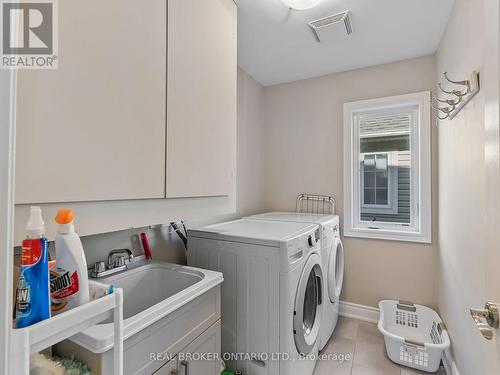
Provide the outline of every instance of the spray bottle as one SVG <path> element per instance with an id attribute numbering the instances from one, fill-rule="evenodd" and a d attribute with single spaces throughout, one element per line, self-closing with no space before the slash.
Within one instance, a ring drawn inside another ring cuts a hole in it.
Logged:
<path id="1" fill-rule="evenodd" d="M 16 294 L 16 324 L 17 328 L 23 328 L 51 317 L 49 285 L 49 265 L 48 240 L 44 236 L 45 228 L 40 207 L 32 206 L 30 209 L 30 217 L 26 227 L 26 233 L 27 237 L 22 243 L 21 263 L 19 272 L 19 276 Z"/>

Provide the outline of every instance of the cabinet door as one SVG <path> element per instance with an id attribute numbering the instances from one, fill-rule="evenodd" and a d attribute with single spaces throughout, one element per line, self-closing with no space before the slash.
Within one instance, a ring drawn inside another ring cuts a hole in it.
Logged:
<path id="1" fill-rule="evenodd" d="M 237 11 L 233 0 L 168 0 L 168 53 L 167 76 L 167 162 L 166 193 L 168 197 L 219 196 L 231 194 L 234 185 L 236 136 L 236 80 L 237 70 L 236 37 Z"/>
<path id="2" fill-rule="evenodd" d="M 180 375 L 216 375 L 220 374 L 220 360 L 213 358 L 214 354 L 217 353 L 220 357 L 221 343 L 221 331 L 220 320 L 219 320 L 185 348 L 178 356 L 178 370 Z M 208 358 L 207 354 L 212 356 L 211 360 L 205 359 Z M 204 355 L 206 358 L 202 359 Z"/>
<path id="3" fill-rule="evenodd" d="M 152 374 L 155 375 L 176 375 L 178 374 L 177 367 L 177 359 L 173 358 L 159 369 Z"/>
<path id="4" fill-rule="evenodd" d="M 164 198 L 165 180 L 166 33 L 166 0 L 147 0 L 147 6 L 134 0 L 72 0 L 57 2 L 59 9 L 59 69 L 50 71 L 44 70 L 19 71 L 18 79 L 16 203 L 90 201 L 99 200 Z"/>

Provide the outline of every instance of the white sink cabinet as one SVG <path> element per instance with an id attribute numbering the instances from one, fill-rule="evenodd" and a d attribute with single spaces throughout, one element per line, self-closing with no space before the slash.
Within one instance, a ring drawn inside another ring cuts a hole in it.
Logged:
<path id="1" fill-rule="evenodd" d="M 221 308 L 220 285 L 223 280 L 222 273 L 159 262 L 146 262 L 122 273 L 103 279 L 103 282 L 112 284 L 123 289 L 124 297 L 123 343 L 124 351 L 123 360 L 124 374 L 170 374 L 169 370 L 177 370 L 182 375 L 187 365 L 189 375 L 217 375 L 220 371 L 220 362 L 214 359 L 214 353 L 220 356 L 220 326 Z M 106 322 L 94 326 L 57 345 L 56 352 L 61 355 L 72 356 L 87 364 L 95 375 L 113 374 L 113 322 Z M 208 352 L 212 360 L 192 360 Z"/>

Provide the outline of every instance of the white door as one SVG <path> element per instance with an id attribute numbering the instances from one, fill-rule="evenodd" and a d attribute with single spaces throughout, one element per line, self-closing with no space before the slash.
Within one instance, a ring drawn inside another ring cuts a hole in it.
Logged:
<path id="1" fill-rule="evenodd" d="M 485 127 L 484 131 L 487 141 L 485 148 L 486 174 L 486 194 L 485 201 L 489 204 L 485 207 L 484 216 L 486 226 L 484 232 L 484 245 L 486 300 L 493 303 L 500 311 L 500 106 L 499 102 L 500 82 L 500 7 L 497 0 L 484 0 L 485 14 L 486 37 L 485 44 L 488 48 L 487 57 L 485 57 L 484 76 L 488 79 L 483 79 L 482 83 L 485 97 Z M 489 328 L 484 317 L 478 327 L 483 323 L 482 330 L 483 336 L 494 335 L 490 340 L 484 339 L 481 350 L 485 358 L 488 374 L 500 374 L 500 328 Z M 482 308 L 482 306 L 471 306 L 475 308 Z"/>
<path id="2" fill-rule="evenodd" d="M 487 250 L 486 259 L 486 292 L 488 300 L 500 304 L 500 94 L 500 6 L 497 0 L 485 0 L 486 32 L 486 43 L 488 50 L 485 65 L 485 72 L 488 78 L 483 84 L 485 91 L 485 131 L 488 141 L 485 151 L 486 169 L 488 178 L 486 182 L 487 200 L 489 204 L 485 213 L 489 224 L 486 241 Z M 491 374 L 500 374 L 500 329 L 497 328 L 494 333 L 494 338 L 488 347 L 488 361 Z"/>

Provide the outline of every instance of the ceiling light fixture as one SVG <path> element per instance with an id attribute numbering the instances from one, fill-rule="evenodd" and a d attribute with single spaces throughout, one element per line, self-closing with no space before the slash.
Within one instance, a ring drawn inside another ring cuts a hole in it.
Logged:
<path id="1" fill-rule="evenodd" d="M 281 0 L 286 6 L 292 9 L 297 10 L 305 10 L 310 9 L 318 5 L 322 0 Z"/>

